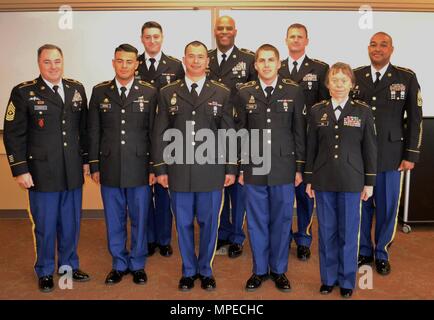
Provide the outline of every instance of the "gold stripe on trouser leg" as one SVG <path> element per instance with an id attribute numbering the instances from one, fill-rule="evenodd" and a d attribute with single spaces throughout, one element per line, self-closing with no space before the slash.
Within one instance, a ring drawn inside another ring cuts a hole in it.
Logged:
<path id="1" fill-rule="evenodd" d="M 315 202 L 314 203 L 314 208 L 312 208 L 312 210 L 310 222 L 307 227 L 306 229 L 306 233 L 308 236 L 312 236 L 311 235 L 310 231 L 309 231 L 313 223 L 313 210 L 315 207 Z M 298 213 L 297 215 L 297 220 L 298 218 Z M 315 199 L 314 199 L 314 201 L 317 201 Z"/>
<path id="2" fill-rule="evenodd" d="M 223 187 L 221 203 L 219 212 L 218 217 L 218 223 L 216 235 L 215 244 L 214 250 L 212 258 L 210 262 L 210 267 L 213 274 L 213 270 L 212 266 L 216 251 L 218 238 L 218 231 L 220 223 L 220 218 L 224 204 L 224 189 Z"/>
<path id="3" fill-rule="evenodd" d="M 243 213 L 243 219 L 242 228 L 241 228 L 244 233 L 244 227 L 246 219 L 246 210 L 244 210 Z M 246 236 L 242 244 L 240 245 L 244 245 L 244 242 L 247 237 Z M 243 205 L 244 207 L 244 204 Z"/>
<path id="4" fill-rule="evenodd" d="M 35 253 L 34 267 L 34 271 L 36 274 L 35 266 L 36 268 L 36 263 L 38 259 L 37 248 L 35 230 L 36 226 L 34 222 L 33 217 L 31 213 L 30 202 L 29 195 L 29 191 L 27 191 L 27 213 L 32 226 L 32 233 L 34 249 Z"/>
<path id="5" fill-rule="evenodd" d="M 169 188 L 167 188 L 167 190 L 169 198 L 169 207 L 175 223 L 175 230 L 176 238 L 178 242 L 178 249 L 179 247 L 179 239 L 177 229 L 176 218 L 172 207 L 172 203 L 171 196 Z"/>
<path id="6" fill-rule="evenodd" d="M 396 210 L 395 215 L 395 219 L 394 230 L 391 238 L 389 242 L 386 244 L 384 249 L 387 254 L 388 255 L 389 255 L 388 250 L 388 246 L 391 244 L 394 239 L 396 232 L 398 220 L 398 215 L 400 203 L 401 196 L 402 194 L 402 190 L 404 175 L 404 171 L 401 171 L 400 183 L 400 187 L 398 201 Z"/>
<path id="7" fill-rule="evenodd" d="M 360 247 L 360 241 L 361 229 L 362 213 L 362 199 L 359 204 L 359 223 L 358 234 L 357 255 L 357 259 L 358 259 Z"/>

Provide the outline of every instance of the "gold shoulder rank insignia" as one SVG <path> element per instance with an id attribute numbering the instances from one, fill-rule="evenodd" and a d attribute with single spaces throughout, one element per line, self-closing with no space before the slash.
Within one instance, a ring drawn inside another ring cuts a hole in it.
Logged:
<path id="1" fill-rule="evenodd" d="M 154 88 L 155 87 L 151 84 L 145 81 L 141 80 L 137 81 L 140 82 L 138 83 L 146 87 Z"/>
<path id="2" fill-rule="evenodd" d="M 34 84 L 38 81 L 35 78 L 34 80 L 28 81 L 23 82 L 19 84 L 19 87 L 20 89 Z"/>
<path id="3" fill-rule="evenodd" d="M 298 86 L 298 85 L 297 83 L 290 79 L 282 79 L 282 81 L 284 84 L 295 85 L 293 86 Z"/>
<path id="4" fill-rule="evenodd" d="M 250 81 L 241 85 L 239 88 L 239 90 L 254 86 L 256 85 L 256 81 L 255 80 L 251 80 L 253 81 Z"/>
<path id="5" fill-rule="evenodd" d="M 396 66 L 394 66 L 398 69 L 404 71 L 413 75 L 415 75 L 415 73 L 410 69 L 402 67 Z"/>
<path id="6" fill-rule="evenodd" d="M 354 72 L 362 69 L 366 67 L 367 66 L 361 66 L 352 70 L 354 71 Z"/>
<path id="7" fill-rule="evenodd" d="M 317 107 L 321 105 L 322 105 L 327 102 L 327 100 L 323 100 L 313 105 L 311 108 Z"/>
<path id="8" fill-rule="evenodd" d="M 214 80 L 210 80 L 210 82 L 220 87 L 226 89 L 224 90 L 230 91 L 230 90 L 227 86 L 220 82 Z"/>
<path id="9" fill-rule="evenodd" d="M 357 99 L 353 100 L 358 104 L 364 107 L 368 107 L 369 109 L 369 105 L 364 102 L 364 101 Z"/>
<path id="10" fill-rule="evenodd" d="M 68 81 L 74 83 L 81 85 L 82 85 L 82 83 L 74 79 L 68 78 L 63 78 L 63 79 Z"/>
<path id="11" fill-rule="evenodd" d="M 172 86 L 181 82 L 183 80 L 179 79 L 175 81 L 167 84 L 160 89 L 160 91 L 168 87 Z"/>
<path id="12" fill-rule="evenodd" d="M 10 103 L 8 105 L 5 118 L 6 121 L 13 121 L 15 117 L 15 111 L 16 109 L 12 101 L 10 101 Z"/>
<path id="13" fill-rule="evenodd" d="M 418 89 L 417 98 L 417 105 L 420 107 L 422 107 L 423 101 L 421 93 L 421 91 L 422 90 Z"/>
<path id="14" fill-rule="evenodd" d="M 167 55 L 168 58 L 172 60 L 178 62 L 182 62 L 180 60 L 175 57 Z"/>
<path id="15" fill-rule="evenodd" d="M 107 80 L 109 81 L 105 81 L 100 83 L 95 86 L 95 88 L 97 88 L 101 86 L 109 85 L 111 82 L 111 80 Z"/>
<path id="16" fill-rule="evenodd" d="M 328 66 L 328 64 L 320 60 L 311 58 L 312 61 L 319 63 L 325 66 Z"/>
<path id="17" fill-rule="evenodd" d="M 239 50 L 250 55 L 256 56 L 254 55 L 256 54 L 252 51 L 248 49 L 242 48 L 239 49 Z"/>

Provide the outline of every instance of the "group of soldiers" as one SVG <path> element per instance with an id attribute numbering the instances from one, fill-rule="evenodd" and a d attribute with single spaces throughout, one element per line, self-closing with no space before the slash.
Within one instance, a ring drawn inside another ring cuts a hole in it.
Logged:
<path id="1" fill-rule="evenodd" d="M 63 77 L 63 53 L 56 45 L 45 45 L 38 49 L 39 78 L 14 86 L 5 114 L 4 141 L 11 170 L 18 184 L 29 191 L 30 217 L 33 223 L 37 257 L 35 267 L 41 292 L 52 292 L 57 240 L 57 268 L 63 265 L 71 266 L 73 281 L 88 281 L 91 277 L 79 268 L 77 249 L 80 229 L 82 190 L 85 174 L 101 186 L 109 251 L 112 256 L 112 268 L 104 282 L 109 285 L 120 282 L 124 275 L 131 273 L 135 284 L 145 284 L 147 280 L 145 269 L 146 259 L 157 251 L 168 258 L 174 253 L 171 246 L 172 214 L 175 220 L 183 273 L 178 286 L 181 291 L 191 290 L 197 278 L 204 290 L 214 290 L 216 286 L 212 265 L 216 250 L 228 245 L 228 256 L 233 259 L 242 255 L 245 238 L 243 227 L 246 214 L 253 261 L 252 275 L 245 284 L 246 291 L 255 291 L 270 277 L 278 290 L 287 292 L 292 288 L 286 275 L 291 241 L 296 241 L 298 260 L 307 261 L 311 255 L 313 208 L 316 197 L 319 226 L 321 294 L 329 294 L 338 285 L 343 297 L 351 297 L 358 266 L 375 263 L 376 271 L 384 276 L 391 272 L 389 250 L 395 234 L 403 171 L 412 169 L 419 158 L 422 128 L 422 100 L 419 85 L 413 71 L 390 64 L 393 47 L 391 36 L 381 31 L 373 35 L 368 46 L 370 65 L 352 70 L 347 64 L 337 63 L 332 66 L 307 56 L 306 51 L 309 41 L 307 27 L 298 23 L 288 26 L 286 40 L 289 56 L 282 61 L 275 46 L 264 44 L 254 52 L 234 46 L 237 31 L 234 19 L 224 15 L 216 20 L 214 30 L 217 48 L 209 51 L 199 40 L 186 45 L 182 62 L 162 52 L 163 32 L 161 25 L 153 21 L 146 22 L 140 31 L 145 53 L 139 55 L 137 48 L 123 43 L 115 49 L 113 64 L 115 78 L 95 85 L 88 105 L 85 91 L 80 82 Z M 255 156 L 248 153 L 246 162 L 227 159 L 225 163 L 186 164 L 187 153 L 181 155 L 182 163 L 168 164 L 165 150 L 169 143 L 164 135 L 170 128 L 179 130 L 195 152 L 200 147 L 194 138 L 199 130 L 208 129 L 217 134 L 218 129 L 261 129 L 264 133 L 260 145 L 260 154 L 270 151 L 270 170 L 267 174 L 255 175 Z M 194 232 L 195 216 L 200 229 L 199 253 L 195 253 Z M 292 225 L 294 198 L 297 204 L 297 232 L 293 232 Z M 127 216 L 131 223 L 131 247 L 127 248 Z M 370 236 L 375 211 L 375 239 Z"/>

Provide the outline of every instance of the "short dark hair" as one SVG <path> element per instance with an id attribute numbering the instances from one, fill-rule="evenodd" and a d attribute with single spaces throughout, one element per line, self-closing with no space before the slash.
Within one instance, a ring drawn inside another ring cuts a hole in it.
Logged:
<path id="1" fill-rule="evenodd" d="M 127 52 L 131 52 L 136 54 L 137 57 L 138 53 L 138 50 L 133 46 L 129 44 L 122 44 L 115 48 L 115 53 L 121 51 Z"/>
<path id="2" fill-rule="evenodd" d="M 186 54 L 187 49 L 190 45 L 191 46 L 197 47 L 202 46 L 204 47 L 206 52 L 207 52 L 207 56 L 208 55 L 208 51 L 207 46 L 203 43 L 199 41 L 196 40 L 191 42 L 186 45 L 184 50 L 184 54 Z"/>
<path id="3" fill-rule="evenodd" d="M 295 24 L 291 24 L 288 28 L 287 31 L 287 35 L 288 37 L 288 33 L 290 29 L 303 29 L 305 31 L 306 37 L 307 39 L 308 37 L 308 32 L 306 26 L 302 24 L 298 23 L 293 23 Z"/>
<path id="4" fill-rule="evenodd" d="M 280 55 L 278 49 L 274 46 L 270 44 L 263 44 L 256 50 L 255 55 L 255 61 L 257 61 L 258 57 L 260 51 L 272 51 L 276 56 L 279 61 L 280 59 Z"/>
<path id="5" fill-rule="evenodd" d="M 155 28 L 159 29 L 163 34 L 163 31 L 161 25 L 157 22 L 153 21 L 149 21 L 144 23 L 141 29 L 141 34 L 143 35 L 144 30 L 150 28 Z"/>
<path id="6" fill-rule="evenodd" d="M 60 54 L 63 58 L 63 53 L 61 49 L 57 46 L 52 44 L 45 44 L 38 48 L 37 52 L 38 60 L 43 50 L 55 50 L 59 51 Z"/>
<path id="7" fill-rule="evenodd" d="M 336 63 L 332 65 L 326 73 L 325 84 L 328 89 L 329 85 L 329 77 L 341 71 L 341 72 L 349 77 L 353 87 L 356 81 L 355 75 L 350 65 L 342 62 L 336 62 Z"/>

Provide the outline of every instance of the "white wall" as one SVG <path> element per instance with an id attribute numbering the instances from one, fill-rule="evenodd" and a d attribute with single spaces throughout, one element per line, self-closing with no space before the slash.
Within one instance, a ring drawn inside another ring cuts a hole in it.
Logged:
<path id="1" fill-rule="evenodd" d="M 57 26 L 61 14 L 53 12 L 0 13 L 0 42 L 2 46 L 0 53 L 0 116 L 2 120 L 12 87 L 20 82 L 33 79 L 38 76 L 36 57 L 36 49 L 44 43 L 58 44 L 63 50 L 65 58 L 65 76 L 76 79 L 83 82 L 89 96 L 93 85 L 114 77 L 111 64 L 114 48 L 121 43 L 130 43 L 135 46 L 142 52 L 143 48 L 140 39 L 140 28 L 145 21 L 152 20 L 160 22 L 164 29 L 165 39 L 163 50 L 181 59 L 185 44 L 193 40 L 200 40 L 210 47 L 212 38 L 210 10 L 180 11 L 131 11 L 111 12 L 103 11 L 73 12 L 73 30 L 62 30 Z M 277 46 L 283 58 L 287 56 L 287 49 L 284 42 L 287 27 L 296 21 L 305 24 L 309 30 L 310 44 L 308 48 L 308 55 L 325 61 L 331 64 L 339 60 L 349 63 L 354 67 L 368 64 L 367 46 L 371 35 L 379 30 L 389 32 L 394 39 L 395 50 L 391 63 L 413 69 L 417 74 L 422 90 L 425 116 L 434 116 L 434 46 L 431 39 L 434 28 L 434 13 L 400 13 L 374 12 L 374 22 L 372 30 L 360 30 L 358 21 L 361 15 L 357 12 L 289 11 L 272 11 L 230 10 L 220 11 L 221 15 L 228 14 L 236 19 L 238 32 L 237 45 L 254 50 L 260 45 L 267 42 Z M 0 130 L 4 122 L 0 119 Z"/>
<path id="2" fill-rule="evenodd" d="M 92 87 L 96 84 L 113 78 L 114 74 L 111 63 L 115 47 L 122 43 L 129 43 L 135 46 L 139 51 L 143 53 L 143 46 L 140 40 L 141 28 L 144 22 L 151 20 L 157 21 L 162 25 L 165 38 L 162 51 L 181 59 L 185 45 L 190 41 L 197 40 L 204 42 L 207 46 L 211 46 L 211 11 L 193 11 L 181 10 L 179 11 L 131 11 L 113 12 L 101 11 L 95 12 L 73 12 L 73 30 L 62 30 L 57 26 L 61 14 L 53 12 L 0 13 L 0 42 L 2 46 L 0 53 L 0 129 L 2 129 L 4 115 L 11 89 L 18 83 L 36 78 L 39 74 L 37 63 L 37 48 L 46 43 L 52 43 L 61 47 L 64 53 L 65 67 L 65 77 L 77 79 L 83 83 L 89 99 Z"/>
<path id="3" fill-rule="evenodd" d="M 307 52 L 308 56 L 325 61 L 330 64 L 340 61 L 348 63 L 354 68 L 363 65 L 369 65 L 367 49 L 370 37 L 376 32 L 384 31 L 390 34 L 393 38 L 395 50 L 391 60 L 392 64 L 412 69 L 416 73 L 421 88 L 424 104 L 424 116 L 434 116 L 434 43 L 432 39 L 434 31 L 434 13 L 423 13 L 409 12 L 405 13 L 373 12 L 373 29 L 361 30 L 359 26 L 359 20 L 362 15 L 358 12 L 316 11 L 262 11 L 226 10 L 220 11 L 220 15 L 230 15 L 235 19 L 238 32 L 236 42 L 239 47 L 247 48 L 253 51 L 264 43 L 269 43 L 277 47 L 283 59 L 288 56 L 288 51 L 284 41 L 286 34 L 287 27 L 293 23 L 301 23 L 307 26 L 310 40 Z"/>

